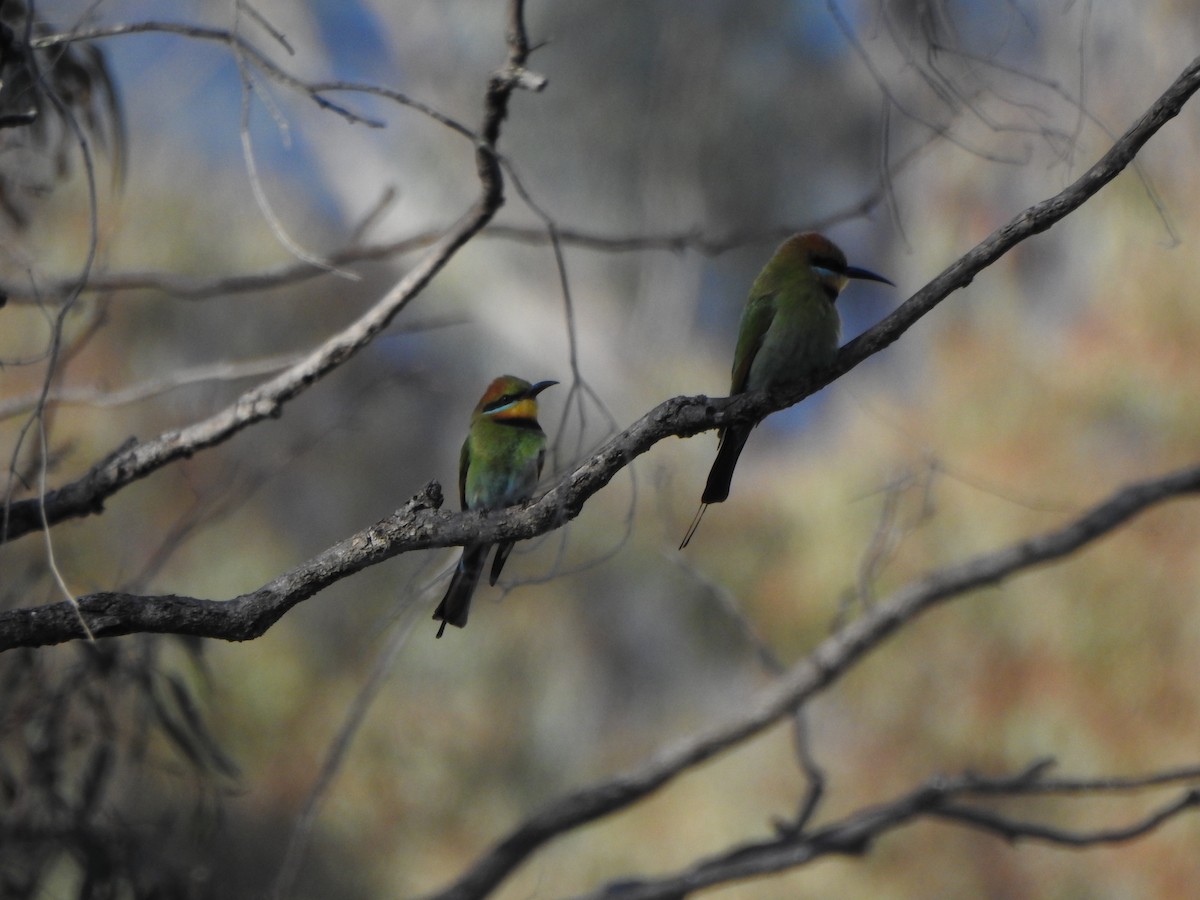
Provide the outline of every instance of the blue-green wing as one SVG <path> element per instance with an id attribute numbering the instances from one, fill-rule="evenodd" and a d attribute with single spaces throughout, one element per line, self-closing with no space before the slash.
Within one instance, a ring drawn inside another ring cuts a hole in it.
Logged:
<path id="1" fill-rule="evenodd" d="M 470 459 L 470 438 L 468 437 L 463 444 L 460 453 L 460 462 L 458 483 L 460 498 L 460 507 L 463 511 L 467 509 L 466 488 L 466 483 Z"/>
<path id="2" fill-rule="evenodd" d="M 772 291 L 750 297 L 741 319 L 732 372 L 731 387 L 731 395 L 745 392 L 751 366 L 760 349 L 776 313 L 776 293 Z"/>

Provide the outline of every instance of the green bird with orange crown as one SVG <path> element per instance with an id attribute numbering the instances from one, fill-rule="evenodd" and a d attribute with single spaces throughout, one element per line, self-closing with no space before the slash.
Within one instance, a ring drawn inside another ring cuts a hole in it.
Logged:
<path id="1" fill-rule="evenodd" d="M 832 362 L 839 346 L 840 321 L 835 302 L 850 279 L 866 279 L 893 285 L 892 281 L 867 270 L 848 265 L 844 253 L 828 239 L 814 231 L 793 235 L 782 243 L 754 281 L 741 320 L 732 369 L 731 396 L 756 390 L 782 390 L 800 383 Z M 699 508 L 679 548 L 686 547 L 699 525 L 707 506 L 727 499 L 734 470 L 754 424 L 727 426 L 721 430 L 717 457 L 711 469 Z"/>
<path id="2" fill-rule="evenodd" d="M 460 503 L 463 510 L 496 510 L 524 502 L 530 498 L 539 480 L 545 455 L 546 437 L 537 420 L 538 407 L 537 396 L 557 381 L 542 381 L 534 384 L 509 374 L 493 380 L 474 409 L 468 434 L 460 453 L 459 482 Z M 461 628 L 466 625 L 471 601 L 492 544 L 466 544 L 446 594 L 432 616 L 441 622 L 436 637 L 441 638 L 447 624 Z M 490 584 L 495 585 L 513 545 L 510 540 L 498 545 L 490 573 Z"/>

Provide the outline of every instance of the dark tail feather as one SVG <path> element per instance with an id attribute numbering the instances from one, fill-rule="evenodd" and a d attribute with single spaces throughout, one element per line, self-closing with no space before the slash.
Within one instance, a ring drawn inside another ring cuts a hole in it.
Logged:
<path id="1" fill-rule="evenodd" d="M 728 428 L 722 434 L 717 456 L 711 469 L 702 498 L 702 504 L 720 503 L 727 499 L 730 489 L 731 481 L 737 462 L 750 433 L 751 428 Z"/>
<path id="2" fill-rule="evenodd" d="M 498 544 L 497 549 L 490 572 L 489 584 L 493 586 L 495 585 L 506 561 L 515 543 L 510 541 Z"/>
<path id="3" fill-rule="evenodd" d="M 729 428 L 722 432 L 717 456 L 710 471 L 700 505 L 679 547 L 681 551 L 688 545 L 698 528 L 709 504 L 722 502 L 728 498 L 732 476 L 741 452 L 749 436 L 750 428 Z"/>
<path id="4" fill-rule="evenodd" d="M 462 628 L 467 623 L 471 599 L 482 573 L 491 544 L 465 546 L 459 562 L 455 569 L 447 592 L 433 614 L 433 619 L 443 621 L 435 637 L 441 638 L 447 624 Z"/>

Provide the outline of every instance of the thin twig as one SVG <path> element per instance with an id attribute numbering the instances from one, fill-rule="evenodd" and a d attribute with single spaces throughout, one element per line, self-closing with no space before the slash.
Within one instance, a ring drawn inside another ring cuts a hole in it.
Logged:
<path id="1" fill-rule="evenodd" d="M 1015 819 L 960 802 L 977 792 L 982 780 L 970 774 L 953 778 L 934 778 L 890 801 L 856 811 L 815 831 L 785 835 L 775 840 L 747 844 L 700 861 L 676 873 L 645 880 L 625 879 L 575 900 L 676 900 L 703 889 L 786 871 L 830 855 L 862 855 L 883 835 L 926 817 L 946 819 L 994 834 L 1008 841 L 1035 840 L 1057 846 L 1080 848 L 1127 841 L 1147 834 L 1185 812 L 1200 807 L 1200 789 L 1190 788 L 1146 815 L 1127 824 L 1111 828 L 1077 831 Z M 988 783 L 990 793 L 1021 797 L 1036 780 L 1037 764 L 1014 778 L 995 779 Z M 462 900 L 484 896 L 480 894 L 464 893 L 452 895 Z M 1092 793 L 1104 793 L 1100 781 Z"/>

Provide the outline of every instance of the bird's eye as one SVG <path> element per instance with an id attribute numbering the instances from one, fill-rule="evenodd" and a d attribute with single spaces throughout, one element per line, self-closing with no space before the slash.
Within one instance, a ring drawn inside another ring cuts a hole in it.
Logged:
<path id="1" fill-rule="evenodd" d="M 846 264 L 832 257 L 822 256 L 818 256 L 810 260 L 812 266 L 820 277 L 828 277 L 837 278 L 844 274 L 846 269 Z"/>

